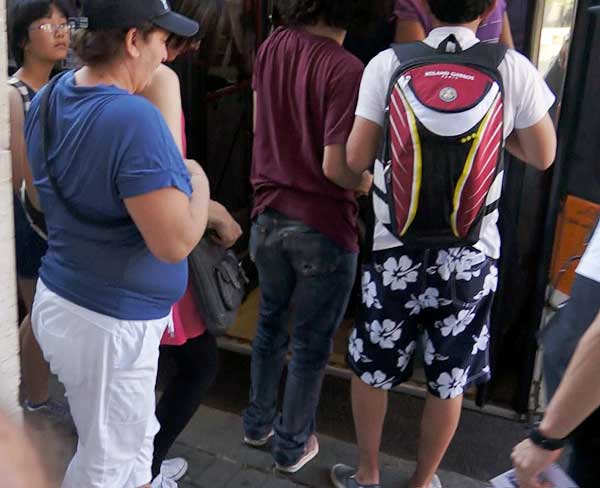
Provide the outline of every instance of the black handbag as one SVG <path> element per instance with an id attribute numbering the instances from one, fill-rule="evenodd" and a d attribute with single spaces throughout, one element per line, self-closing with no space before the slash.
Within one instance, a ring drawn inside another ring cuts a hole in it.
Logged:
<path id="1" fill-rule="evenodd" d="M 234 252 L 224 248 L 213 242 L 209 236 L 205 236 L 194 249 L 188 258 L 189 272 L 193 295 L 198 309 L 205 322 L 208 331 L 215 336 L 225 335 L 234 323 L 245 295 L 245 286 L 249 281 Z"/>

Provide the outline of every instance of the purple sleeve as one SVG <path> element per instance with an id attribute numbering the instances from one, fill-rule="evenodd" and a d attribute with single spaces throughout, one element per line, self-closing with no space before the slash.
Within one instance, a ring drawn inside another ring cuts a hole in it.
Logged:
<path id="1" fill-rule="evenodd" d="M 363 69 L 362 64 L 357 60 L 352 60 L 355 62 L 347 63 L 341 63 L 335 75 L 328 83 L 328 99 L 324 123 L 324 145 L 346 144 L 348 138 L 353 125 L 357 100 Z"/>
<path id="2" fill-rule="evenodd" d="M 484 42 L 499 42 L 502 32 L 504 20 L 504 14 L 506 10 L 506 4 L 505 0 L 498 0 L 494 9 L 486 19 L 482 22 L 477 31 L 477 37 Z"/>
<path id="3" fill-rule="evenodd" d="M 406 21 L 418 21 L 422 26 L 425 32 L 428 33 L 432 27 L 430 18 L 419 0 L 395 0 L 394 5 L 394 14 L 397 20 Z"/>

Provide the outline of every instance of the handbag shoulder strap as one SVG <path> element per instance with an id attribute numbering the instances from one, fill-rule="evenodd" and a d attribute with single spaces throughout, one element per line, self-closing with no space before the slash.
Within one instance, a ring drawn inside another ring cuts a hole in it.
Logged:
<path id="1" fill-rule="evenodd" d="M 30 88 L 22 81 L 16 77 L 14 75 L 7 80 L 8 84 L 16 88 L 20 95 L 22 100 L 24 113 L 27 114 L 30 108 L 31 104 L 32 96 L 35 92 Z"/>
<path id="2" fill-rule="evenodd" d="M 58 184 L 56 177 L 53 173 L 51 165 L 48 158 L 49 150 L 48 114 L 51 96 L 59 80 L 70 71 L 57 74 L 40 93 L 39 122 L 42 155 L 49 181 L 57 198 L 66 210 L 77 220 L 83 223 L 103 228 L 110 228 L 130 226 L 134 223 L 129 216 L 117 219 L 99 219 L 83 213 L 69 202 L 64 195 Z"/>

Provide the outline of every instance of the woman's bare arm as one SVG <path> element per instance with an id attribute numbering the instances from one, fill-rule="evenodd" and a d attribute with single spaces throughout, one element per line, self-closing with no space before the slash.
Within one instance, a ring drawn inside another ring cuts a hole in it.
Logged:
<path id="1" fill-rule="evenodd" d="M 397 20 L 396 22 L 395 43 L 404 43 L 418 41 L 425 39 L 426 33 L 421 23 L 415 20 Z"/>
<path id="2" fill-rule="evenodd" d="M 142 94 L 146 98 L 158 108 L 166 122 L 183 156 L 183 148 L 182 105 L 179 80 L 176 73 L 165 65 L 161 65 L 155 74 L 151 83 Z M 224 247 L 231 247 L 242 234 L 242 229 L 225 208 L 216 201 L 210 200 L 208 209 L 207 222 L 207 227 L 213 230 L 217 235 L 214 239 Z M 200 166 L 194 162 L 195 166 L 201 170 Z"/>
<path id="3" fill-rule="evenodd" d="M 184 157 L 183 152 L 182 104 L 180 92 L 180 83 L 177 74 L 171 69 L 164 65 L 160 65 L 153 77 L 151 82 L 141 95 L 145 97 L 158 108 L 166 122 L 180 151 Z"/>

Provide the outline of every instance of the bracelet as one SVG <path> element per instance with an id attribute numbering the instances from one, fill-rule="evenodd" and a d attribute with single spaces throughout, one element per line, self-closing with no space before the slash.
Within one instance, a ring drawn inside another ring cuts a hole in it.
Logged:
<path id="1" fill-rule="evenodd" d="M 550 451 L 555 451 L 563 448 L 566 444 L 567 438 L 560 439 L 556 439 L 548 438 L 542 434 L 539 428 L 539 423 L 536 423 L 529 433 L 529 439 L 537 446 L 545 450 Z"/>

